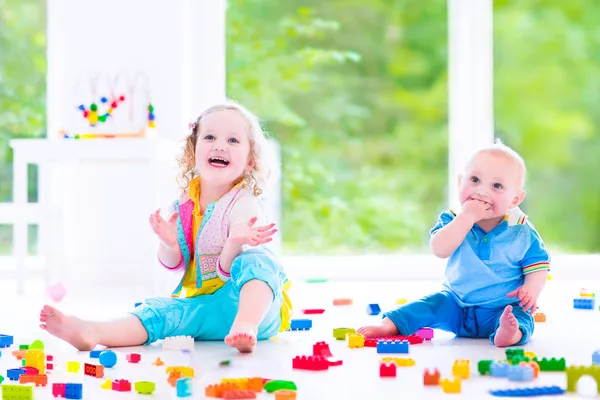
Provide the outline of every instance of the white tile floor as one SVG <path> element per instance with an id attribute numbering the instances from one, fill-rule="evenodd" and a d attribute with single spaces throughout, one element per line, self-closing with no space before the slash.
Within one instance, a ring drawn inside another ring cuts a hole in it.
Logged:
<path id="1" fill-rule="evenodd" d="M 435 290 L 439 284 L 434 282 L 373 282 L 368 284 L 346 283 L 296 284 L 293 293 L 297 318 L 304 318 L 300 312 L 302 308 L 328 308 L 324 315 L 313 316 L 313 330 L 306 332 L 286 332 L 275 340 L 260 342 L 253 355 L 239 355 L 222 343 L 196 343 L 193 360 L 176 351 L 164 351 L 158 346 L 118 349 L 119 363 L 105 374 L 108 378 L 155 381 L 158 386 L 153 398 L 166 399 L 176 398 L 175 390 L 167 384 L 165 368 L 152 366 L 151 362 L 159 355 L 168 365 L 192 363 L 196 370 L 193 398 L 204 398 L 204 387 L 225 377 L 260 377 L 293 380 L 298 386 L 298 399 L 435 399 L 444 397 L 466 399 L 493 398 L 487 393 L 490 389 L 558 384 L 564 388 L 566 381 L 565 373 L 543 373 L 536 382 L 529 384 L 512 383 L 504 379 L 477 376 L 476 363 L 481 359 L 502 359 L 504 352 L 491 345 L 488 340 L 455 339 L 451 335 L 436 331 L 436 338 L 433 342 L 411 347 L 409 356 L 416 360 L 416 366 L 400 369 L 396 379 L 381 379 L 378 375 L 378 356 L 374 348 L 348 349 L 344 342 L 334 341 L 331 328 L 343 326 L 355 327 L 376 322 L 379 318 L 366 316 L 366 303 L 378 302 L 384 310 L 394 306 L 394 299 L 401 297 L 412 299 Z M 600 312 L 572 310 L 572 301 L 581 286 L 600 288 L 600 282 L 568 283 L 550 281 L 541 301 L 542 310 L 547 314 L 548 323 L 537 325 L 533 339 L 525 348 L 542 356 L 566 357 L 568 365 L 578 364 L 590 365 L 592 352 L 599 346 Z M 43 296 L 32 294 L 21 298 L 13 296 L 6 283 L 0 283 L 0 333 L 14 335 L 17 345 L 39 339 L 45 341 L 47 353 L 55 356 L 57 363 L 50 382 L 84 382 L 84 399 L 108 399 L 142 397 L 134 393 L 114 393 L 99 388 L 103 380 L 66 373 L 66 362 L 72 360 L 89 361 L 89 353 L 78 353 L 69 346 L 50 337 L 38 328 L 39 307 L 45 300 Z M 84 295 L 72 289 L 60 306 L 65 310 L 87 318 L 102 319 L 125 312 L 143 298 L 141 293 L 93 290 Z M 454 359 L 472 359 L 473 376 L 462 383 L 462 395 L 446 395 L 437 387 L 423 387 L 422 376 L 424 368 L 438 367 L 444 376 L 449 376 Z M 313 343 L 326 340 L 335 357 L 341 358 L 344 364 L 324 372 L 309 372 L 292 370 L 292 357 L 311 353 Z M 17 367 L 18 363 L 6 348 L 0 358 L 0 374 L 5 375 L 6 369 Z M 330 307 L 331 299 L 336 297 L 354 297 L 354 307 Z M 585 376 L 579 385 L 583 393 L 594 393 L 597 384 Z M 35 389 L 35 399 L 52 399 L 50 386 Z M 142 353 L 142 363 L 128 364 L 124 355 L 129 352 Z M 230 367 L 219 367 L 219 361 L 231 359 Z M 259 398 L 272 400 L 273 395 L 263 394 Z M 572 393 L 569 398 L 580 398 Z"/>

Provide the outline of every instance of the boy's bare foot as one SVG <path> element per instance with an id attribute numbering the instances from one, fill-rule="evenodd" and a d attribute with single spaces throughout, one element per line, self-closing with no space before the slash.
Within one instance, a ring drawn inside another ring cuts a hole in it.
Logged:
<path id="1" fill-rule="evenodd" d="M 362 327 L 358 329 L 358 333 L 363 335 L 365 337 L 377 337 L 394 336 L 400 334 L 395 324 L 388 318 L 384 318 L 380 325 L 374 326 L 370 326 Z"/>
<path id="2" fill-rule="evenodd" d="M 512 306 L 508 304 L 505 308 L 500 318 L 500 324 L 496 332 L 494 339 L 494 344 L 498 347 L 507 347 L 519 342 L 522 337 L 522 333 L 519 328 L 519 324 L 512 311 Z"/>
<path id="3" fill-rule="evenodd" d="M 229 334 L 225 338 L 225 343 L 232 347 L 235 347 L 239 352 L 244 353 L 252 353 L 256 345 L 257 340 L 256 335 L 257 329 L 253 326 L 248 324 L 240 323 L 234 323 L 231 329 Z"/>
<path id="4" fill-rule="evenodd" d="M 46 304 L 40 312 L 40 327 L 55 336 L 67 342 L 79 350 L 84 351 L 88 351 L 93 349 L 97 343 L 94 339 L 88 324 L 80 319 L 72 316 L 67 316 L 60 311 Z"/>

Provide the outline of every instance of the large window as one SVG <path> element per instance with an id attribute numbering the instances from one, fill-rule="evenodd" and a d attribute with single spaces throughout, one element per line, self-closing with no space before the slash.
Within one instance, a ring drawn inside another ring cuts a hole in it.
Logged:
<path id="1" fill-rule="evenodd" d="M 600 169 L 600 115 L 597 108 L 600 103 L 600 61 L 598 54 L 600 39 L 600 2 L 585 1 L 545 3 L 535 2 L 497 2 L 494 9 L 495 43 L 495 74 L 494 91 L 496 135 L 521 152 L 528 165 L 527 197 L 523 208 L 548 243 L 556 250 L 580 252 L 598 252 L 600 248 L 600 181 L 597 176 Z"/>
<path id="2" fill-rule="evenodd" d="M 283 161 L 283 216 L 284 250 L 288 253 L 356 253 L 421 249 L 426 244 L 427 232 L 446 202 L 447 166 L 447 0 L 421 2 L 409 1 L 352 1 L 344 0 L 292 2 L 231 0 L 229 4 L 227 18 L 227 93 L 257 112 L 264 120 L 267 128 L 281 144 Z"/>

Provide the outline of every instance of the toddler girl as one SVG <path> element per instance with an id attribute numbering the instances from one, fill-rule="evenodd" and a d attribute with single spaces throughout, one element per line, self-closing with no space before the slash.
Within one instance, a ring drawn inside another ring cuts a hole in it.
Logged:
<path id="1" fill-rule="evenodd" d="M 125 317 L 108 322 L 93 322 L 66 315 L 47 304 L 40 313 L 41 328 L 71 344 L 79 350 L 92 350 L 97 344 L 112 347 L 148 344 L 170 336 L 191 336 L 198 340 L 222 340 L 242 352 L 253 352 L 257 340 L 267 339 L 288 328 L 291 320 L 291 303 L 286 291 L 289 284 L 280 264 L 271 251 L 262 245 L 271 241 L 276 231 L 273 223 L 266 224 L 264 204 L 260 197 L 269 177 L 272 157 L 267 141 L 256 116 L 237 103 L 228 102 L 209 108 L 192 123 L 181 158 L 183 196 L 173 204 L 173 211 L 168 220 L 162 219 L 159 209 L 150 216 L 150 225 L 160 240 L 158 259 L 164 267 L 182 276 L 180 282 L 170 298 L 149 298 Z"/>

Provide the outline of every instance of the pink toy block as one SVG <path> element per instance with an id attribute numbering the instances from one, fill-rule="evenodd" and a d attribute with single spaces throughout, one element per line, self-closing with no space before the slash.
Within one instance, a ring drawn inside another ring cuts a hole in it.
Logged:
<path id="1" fill-rule="evenodd" d="M 429 328 L 421 328 L 416 334 L 416 335 L 424 340 L 431 340 L 434 336 L 433 329 Z"/>
<path id="2" fill-rule="evenodd" d="M 51 285 L 46 288 L 46 291 L 49 296 L 52 300 L 56 302 L 60 302 L 64 297 L 66 294 L 66 290 L 62 283 L 58 282 L 56 283 Z"/>
<path id="3" fill-rule="evenodd" d="M 131 382 L 125 379 L 121 379 L 119 380 L 114 380 L 112 383 L 112 390 L 115 391 L 124 392 L 131 391 Z"/>
<path id="4" fill-rule="evenodd" d="M 131 363 L 136 363 L 140 362 L 141 358 L 141 355 L 136 353 L 130 353 L 132 354 L 127 354 L 126 357 L 127 361 Z"/>

